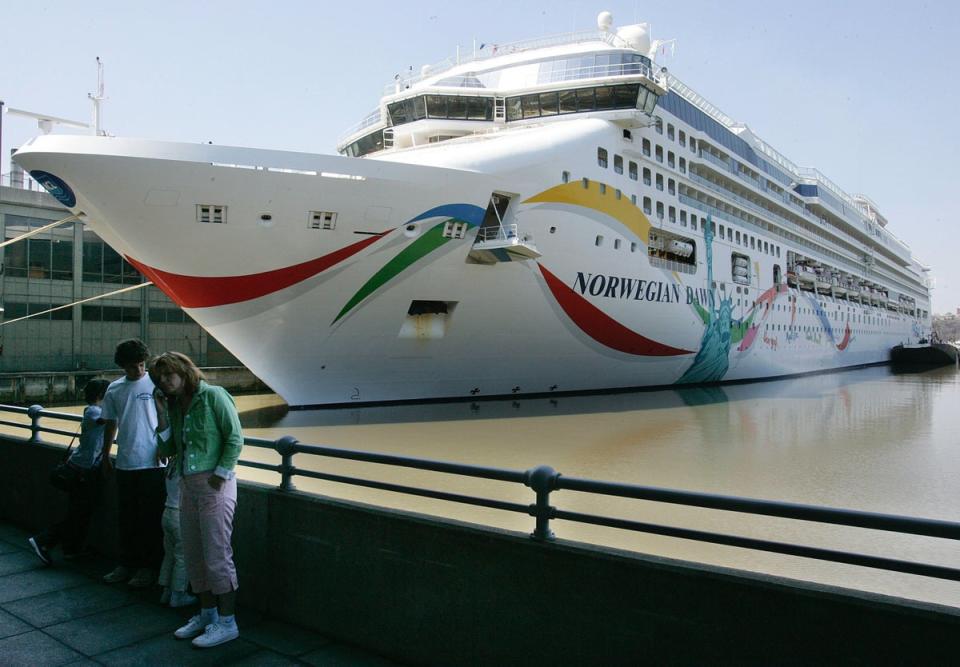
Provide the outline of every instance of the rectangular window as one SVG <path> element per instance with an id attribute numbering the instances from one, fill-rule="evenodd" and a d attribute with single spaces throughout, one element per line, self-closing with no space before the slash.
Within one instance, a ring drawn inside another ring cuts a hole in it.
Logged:
<path id="1" fill-rule="evenodd" d="M 633 180 L 638 180 L 638 164 L 630 160 L 629 165 L 629 178 Z"/>
<path id="2" fill-rule="evenodd" d="M 525 119 L 532 118 L 536 118 L 540 116 L 539 100 L 539 96 L 535 94 L 531 95 L 522 96 L 523 118 Z"/>
<path id="3" fill-rule="evenodd" d="M 656 204 L 656 214 L 658 218 L 662 220 L 664 217 L 664 206 L 662 202 L 658 201 Z"/>
<path id="4" fill-rule="evenodd" d="M 564 90 L 559 93 L 559 110 L 560 114 L 574 113 L 577 112 L 577 94 L 575 90 Z"/>
<path id="5" fill-rule="evenodd" d="M 674 140 L 675 136 L 674 126 L 672 124 L 668 124 L 667 127 L 667 136 L 669 140 Z"/>
<path id="6" fill-rule="evenodd" d="M 650 197 L 643 197 L 643 211 L 649 216 L 652 212 L 652 201 Z"/>
<path id="7" fill-rule="evenodd" d="M 335 229 L 337 217 L 337 213 L 328 211 L 310 211 L 308 222 L 308 228 L 316 230 L 331 230 Z"/>
<path id="8" fill-rule="evenodd" d="M 647 139 L 642 139 L 642 152 L 645 157 L 650 157 L 651 153 L 651 142 Z"/>
<path id="9" fill-rule="evenodd" d="M 643 181 L 647 186 L 651 185 L 652 181 L 651 172 L 649 168 L 643 168 Z"/>
<path id="10" fill-rule="evenodd" d="M 679 160 L 679 169 L 681 173 L 686 173 L 686 159 L 681 157 Z"/>
<path id="11" fill-rule="evenodd" d="M 659 145 L 657 145 L 655 151 L 655 157 L 657 161 L 662 163 L 664 160 L 662 147 Z"/>
<path id="12" fill-rule="evenodd" d="M 222 224 L 226 223 L 226 211 L 227 207 L 223 205 L 199 204 L 196 206 L 197 216 L 197 222 L 204 223 Z"/>
<path id="13" fill-rule="evenodd" d="M 675 207 L 671 206 L 668 209 L 668 218 L 670 222 L 675 223 L 676 221 L 676 211 Z"/>
<path id="14" fill-rule="evenodd" d="M 606 110 L 614 108 L 614 99 L 612 87 L 605 86 L 596 88 L 595 90 L 596 110 Z"/>
<path id="15" fill-rule="evenodd" d="M 659 174 L 656 174 L 656 189 L 662 191 L 663 191 L 664 187 L 663 175 Z"/>
<path id="16" fill-rule="evenodd" d="M 542 116 L 557 115 L 559 110 L 558 105 L 558 93 L 554 92 L 550 92 L 548 93 L 541 93 L 539 101 Z"/>
<path id="17" fill-rule="evenodd" d="M 614 154 L 614 171 L 618 174 L 623 174 L 623 159 L 620 155 Z"/>
<path id="18" fill-rule="evenodd" d="M 695 231 L 698 229 L 698 223 L 697 216 L 695 215 L 691 215 L 690 221 L 691 229 Z"/>
<path id="19" fill-rule="evenodd" d="M 608 155 L 607 150 L 601 147 L 598 147 L 597 157 L 598 161 L 598 165 L 603 168 L 608 168 Z"/>
<path id="20" fill-rule="evenodd" d="M 674 195 L 676 194 L 676 190 L 675 183 L 674 179 L 668 179 L 668 190 L 669 194 Z"/>
<path id="21" fill-rule="evenodd" d="M 678 134 L 679 136 L 679 141 L 680 145 L 685 147 L 686 145 L 686 136 L 684 131 L 680 130 Z"/>
<path id="22" fill-rule="evenodd" d="M 445 224 L 442 236 L 445 238 L 456 239 L 460 239 L 464 238 L 467 228 L 467 223 L 462 221 L 452 220 L 448 220 Z"/>
<path id="23" fill-rule="evenodd" d="M 507 121 L 511 121 L 520 120 L 522 117 L 522 105 L 520 97 L 514 97 L 506 99 L 506 105 Z"/>
<path id="24" fill-rule="evenodd" d="M 667 155 L 667 163 L 669 167 L 674 167 L 675 165 L 675 156 L 674 154 L 671 150 Z"/>

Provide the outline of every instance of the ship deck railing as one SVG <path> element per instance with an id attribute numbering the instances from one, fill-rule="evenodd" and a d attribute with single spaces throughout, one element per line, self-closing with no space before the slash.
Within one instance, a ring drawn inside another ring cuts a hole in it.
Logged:
<path id="1" fill-rule="evenodd" d="M 879 266 L 873 265 L 868 270 L 858 264 L 856 256 L 845 256 L 825 246 L 832 246 L 836 244 L 817 229 L 805 229 L 797 223 L 729 191 L 697 174 L 688 171 L 688 179 L 722 197 L 728 198 L 764 218 L 772 219 L 777 226 L 786 229 L 779 235 L 807 249 L 824 254 L 842 265 L 833 268 L 841 268 L 858 275 L 879 274 L 903 291 L 913 292 L 919 288 L 910 286 L 901 279 Z M 681 202 L 707 211 L 728 220 L 733 219 L 735 224 L 747 227 L 763 234 L 770 234 L 771 230 L 738 217 L 730 215 L 726 212 L 681 192 L 678 196 Z M 864 245 L 841 230 L 830 231 L 848 242 Z"/>
<path id="2" fill-rule="evenodd" d="M 436 76 L 458 66 L 531 50 L 592 41 L 601 41 L 613 46 L 623 46 L 629 48 L 628 44 L 612 32 L 597 30 L 587 30 L 564 33 L 549 36 L 500 44 L 494 43 L 486 43 L 468 53 L 461 53 L 426 67 L 418 73 L 401 76 L 384 86 L 384 95 L 391 95 L 397 88 L 406 89 L 428 78 Z"/>
<path id="3" fill-rule="evenodd" d="M 690 491 L 566 476 L 543 464 L 524 470 L 509 469 L 301 443 L 289 434 L 273 440 L 246 436 L 245 446 L 272 450 L 280 456 L 279 465 L 240 459 L 239 465 L 280 475 L 279 493 L 295 492 L 294 479 L 300 477 L 528 515 L 533 521 L 531 540 L 554 541 L 553 522 L 559 520 L 851 565 L 960 582 L 960 569 L 932 563 L 903 560 L 884 556 L 704 530 L 564 509 L 554 503 L 558 491 L 563 491 L 698 508 L 702 510 L 732 512 L 950 540 L 960 540 L 960 523 L 941 520 Z M 491 480 L 528 487 L 533 495 L 529 504 L 374 479 L 296 467 L 295 457 L 314 457 L 324 460 L 346 460 L 368 465 L 419 470 L 462 478 Z M 29 437 L 23 438 L 24 446 L 44 444 L 43 433 L 73 437 L 81 415 L 48 410 L 38 405 L 27 407 L 0 405 L 0 426 L 29 431 Z M 44 425 L 43 419 L 68 423 L 68 428 Z"/>

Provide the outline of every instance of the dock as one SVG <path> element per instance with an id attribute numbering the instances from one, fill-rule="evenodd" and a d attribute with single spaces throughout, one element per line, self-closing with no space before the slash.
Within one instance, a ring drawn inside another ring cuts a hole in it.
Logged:
<path id="1" fill-rule="evenodd" d="M 913 574 L 960 582 L 960 568 L 903 560 L 565 511 L 551 503 L 551 492 L 607 493 L 630 498 L 907 533 L 960 542 L 960 523 L 611 483 L 562 475 L 546 465 L 520 471 L 307 445 L 287 436 L 271 441 L 247 437 L 247 447 L 272 447 L 282 458 L 281 465 L 254 464 L 281 473 L 280 486 L 241 482 L 233 538 L 240 583 L 238 617 L 242 633 L 237 655 L 216 661 L 242 663 L 263 651 L 278 652 L 272 643 L 255 641 L 258 621 L 294 628 L 304 653 L 278 656 L 281 664 L 519 665 L 553 667 L 557 665 L 718 664 L 759 665 L 952 663 L 960 652 L 960 609 L 951 607 L 561 539 L 556 536 L 550 520 L 570 520 Z M 34 572 L 25 551 L 27 532 L 47 524 L 63 512 L 63 497 L 47 485 L 47 475 L 64 450 L 41 440 L 43 432 L 63 432 L 40 422 L 57 414 L 30 408 L 29 437 L 0 436 L 0 520 L 10 526 L 0 539 L 13 569 L 29 568 L 0 578 L 0 602 L 45 594 L 61 587 L 112 595 L 97 580 L 117 553 L 115 494 L 108 488 L 90 535 L 99 554 L 95 571 Z M 529 515 L 532 533 L 507 530 L 297 491 L 293 482 L 299 475 L 469 503 Z M 324 456 L 502 481 L 529 487 L 531 505 L 329 474 L 295 466 L 295 457 Z M 115 663 L 176 663 L 185 655 L 168 634 L 184 618 L 137 597 L 125 598 L 128 612 L 100 611 L 99 626 L 110 632 L 111 619 L 154 629 L 128 641 L 147 652 Z M 15 628 L 10 646 L 49 634 L 68 649 L 110 664 L 112 648 L 96 646 L 83 653 L 12 610 L 0 618 Z M 314 659 L 314 651 L 350 652 L 358 662 Z M 53 577 L 50 584 L 33 584 L 20 578 Z M 331 642 L 313 649 L 317 636 Z M 0 661 L 8 655 L 0 642 Z M 164 616 L 151 627 L 156 612 Z"/>
<path id="2" fill-rule="evenodd" d="M 7 522 L 0 522 L 0 665 L 26 665 L 97 664 L 108 665 L 314 665 L 352 667 L 390 667 L 400 665 L 357 647 L 346 645 L 321 634 L 272 619 L 252 609 L 240 607 L 237 613 L 242 635 L 236 640 L 207 650 L 194 649 L 189 641 L 175 639 L 172 631 L 184 623 L 196 609 L 172 609 L 158 605 L 159 588 L 132 590 L 124 584 L 106 585 L 99 580 L 110 561 L 95 555 L 46 568 L 29 548 L 26 541 L 30 533 Z"/>

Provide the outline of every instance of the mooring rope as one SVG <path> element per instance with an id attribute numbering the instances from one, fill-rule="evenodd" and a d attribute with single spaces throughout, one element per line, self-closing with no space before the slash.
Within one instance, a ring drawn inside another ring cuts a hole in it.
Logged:
<path id="1" fill-rule="evenodd" d="M 83 299 L 70 303 L 58 306 L 39 312 L 0 322 L 0 327 L 24 320 L 43 315 L 92 301 L 119 294 L 139 289 L 153 285 L 153 283 L 149 281 L 143 283 L 123 288 L 106 293 Z"/>
<path id="2" fill-rule="evenodd" d="M 6 246 L 43 232 L 71 221 L 79 219 L 77 215 L 72 215 L 63 219 L 43 226 L 25 233 L 15 238 L 4 241 L 0 244 L 0 249 Z"/>

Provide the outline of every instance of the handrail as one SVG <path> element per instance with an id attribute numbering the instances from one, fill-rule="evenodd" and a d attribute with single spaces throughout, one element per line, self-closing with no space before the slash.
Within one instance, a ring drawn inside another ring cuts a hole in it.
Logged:
<path id="1" fill-rule="evenodd" d="M 531 538 L 539 542 L 555 539 L 549 523 L 557 519 L 782 554 L 956 581 L 960 581 L 960 569 L 878 556 L 671 526 L 564 510 L 550 504 L 552 492 L 561 490 L 757 515 L 960 541 L 960 523 L 939 520 L 688 491 L 564 476 L 548 466 L 539 466 L 523 471 L 300 443 L 290 435 L 275 440 L 253 437 L 245 437 L 245 445 L 275 450 L 282 456 L 282 464 L 276 465 L 240 459 L 238 465 L 279 473 L 281 477 L 280 491 L 293 491 L 292 477 L 297 476 L 526 514 L 536 519 Z M 299 454 L 408 468 L 467 477 L 523 484 L 535 493 L 534 502 L 530 505 L 407 485 L 297 468 L 293 464 L 293 457 Z M 40 443 L 40 433 L 73 434 L 69 431 L 40 425 L 41 418 L 80 422 L 81 415 L 47 410 L 36 404 L 27 408 L 0 404 L 0 412 L 30 416 L 30 424 L 2 420 L 0 424 L 31 430 L 27 443 Z"/>

